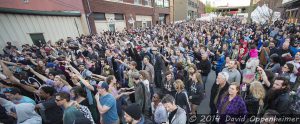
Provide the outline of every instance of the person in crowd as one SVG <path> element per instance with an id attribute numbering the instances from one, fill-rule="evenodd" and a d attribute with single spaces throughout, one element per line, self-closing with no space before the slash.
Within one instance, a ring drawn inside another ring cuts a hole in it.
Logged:
<path id="1" fill-rule="evenodd" d="M 286 78 L 289 79 L 291 86 L 292 89 L 295 83 L 297 78 L 297 77 L 298 76 L 294 75 L 298 73 L 298 69 L 297 71 L 293 64 L 289 63 L 287 63 L 282 67 L 281 72 L 282 70 L 282 73 L 278 75 Z"/>
<path id="2" fill-rule="evenodd" d="M 221 71 L 224 72 L 225 72 L 229 74 L 228 83 L 230 84 L 234 82 L 236 82 L 240 83 L 241 81 L 241 75 L 239 71 L 235 68 L 234 69 L 235 61 L 231 60 L 229 63 L 228 67 L 225 68 Z"/>
<path id="3" fill-rule="evenodd" d="M 234 82 L 235 83 L 230 84 L 229 88 L 227 93 L 223 94 L 218 104 L 217 111 L 218 109 L 218 114 L 221 116 L 220 123 L 224 122 L 222 121 L 229 122 L 229 123 L 233 120 L 227 121 L 224 117 L 224 115 L 230 115 L 228 116 L 239 115 L 247 115 L 248 111 L 247 110 L 246 105 L 242 97 L 239 96 L 240 89 L 240 85 L 239 84 Z M 235 120 L 232 121 L 235 122 Z"/>
<path id="4" fill-rule="evenodd" d="M 243 71 L 242 74 L 243 72 L 243 81 L 241 82 L 245 83 L 249 83 L 252 82 L 255 78 L 255 74 L 258 64 L 259 66 L 258 52 L 255 45 L 253 43 L 251 46 L 251 50 L 250 48 L 249 53 L 250 58 L 248 59 L 246 63 L 246 67 Z"/>
<path id="5" fill-rule="evenodd" d="M 62 80 L 61 75 L 55 75 L 55 76 L 54 80 L 52 80 L 48 78 L 41 74 L 40 74 L 34 70 L 30 67 L 28 65 L 27 69 L 28 67 L 28 70 L 38 77 L 40 79 L 46 83 L 48 85 L 53 86 L 56 90 L 58 92 L 69 92 L 71 88 L 70 84 L 63 79 Z"/>
<path id="6" fill-rule="evenodd" d="M 289 80 L 284 77 L 276 77 L 273 85 L 272 88 L 267 91 L 265 101 L 264 108 L 267 109 L 272 109 L 282 114 L 289 114 L 289 109 L 287 109 L 289 106 L 289 95 L 290 85 Z"/>
<path id="7" fill-rule="evenodd" d="M 118 88 L 117 84 L 117 80 L 116 79 L 113 75 L 109 75 L 106 79 L 106 82 L 110 83 L 109 84 L 109 93 L 110 93 L 115 97 L 117 104 L 117 108 L 119 119 L 120 120 L 122 119 L 123 115 L 124 114 L 122 110 L 123 107 L 127 105 L 127 103 L 124 97 L 127 95 L 133 94 L 134 92 L 135 91 L 127 92 L 126 93 L 126 89 L 122 88 Z"/>
<path id="8" fill-rule="evenodd" d="M 36 105 L 36 102 L 30 98 L 26 96 L 23 96 L 21 93 L 20 89 L 16 88 L 9 88 L 7 89 L 5 90 L 7 91 L 4 91 L 5 96 L 15 104 L 26 103 L 30 103 L 34 105 Z"/>
<path id="9" fill-rule="evenodd" d="M 168 123 L 171 124 L 182 124 L 186 123 L 187 120 L 187 116 L 185 110 L 179 106 L 175 104 L 175 100 L 174 97 L 168 94 L 164 96 L 161 102 L 162 102 L 162 103 L 169 114 L 168 115 Z"/>
<path id="10" fill-rule="evenodd" d="M 108 92 L 109 88 L 109 86 L 106 82 L 102 82 L 97 85 L 97 91 L 98 91 L 96 95 L 95 96 L 96 101 L 97 105 L 97 108 L 101 116 L 101 123 L 106 124 L 118 124 L 119 122 L 118 114 L 117 113 L 117 109 L 116 100 L 114 96 L 110 93 Z"/>
<path id="11" fill-rule="evenodd" d="M 173 96 L 174 98 L 176 91 L 174 85 L 174 76 L 172 72 L 171 71 L 167 71 L 165 75 L 166 75 L 166 77 L 164 83 L 164 88 L 163 90 L 164 94 L 169 94 Z"/>
<path id="12" fill-rule="evenodd" d="M 161 88 L 162 88 L 163 84 L 162 83 L 162 74 L 166 67 L 165 66 L 164 62 L 162 58 L 162 55 L 159 53 L 157 48 L 155 47 L 153 47 L 152 50 L 154 56 L 153 59 L 154 73 L 153 77 L 154 75 L 154 80 L 151 81 L 155 82 L 156 87 Z"/>
<path id="13" fill-rule="evenodd" d="M 246 103 L 248 113 L 253 115 L 257 114 L 257 115 L 261 114 L 261 112 L 263 109 L 264 104 L 264 100 L 266 92 L 261 82 L 257 81 L 255 81 L 250 84 L 250 94 L 245 97 L 245 105 Z"/>
<path id="14" fill-rule="evenodd" d="M 204 83 L 204 88 L 205 86 L 205 84 L 207 80 L 208 74 L 210 73 L 211 69 L 211 63 L 208 58 L 208 54 L 201 54 L 201 61 L 197 64 L 196 65 L 198 70 L 201 74 L 202 78 L 202 82 Z"/>
<path id="15" fill-rule="evenodd" d="M 16 120 L 17 118 L 17 124 L 42 124 L 42 119 L 40 115 L 36 113 L 35 108 L 36 107 L 32 104 L 28 103 L 19 103 L 21 104 L 17 104 L 14 108 L 12 108 L 10 113 L 9 114 L 15 118 Z"/>
<path id="16" fill-rule="evenodd" d="M 160 124 L 164 122 L 167 122 L 168 118 L 167 120 L 167 112 L 162 103 L 161 102 L 162 97 L 163 99 L 163 95 L 160 93 L 158 92 L 154 94 L 152 98 L 151 108 L 154 122 L 157 124 Z"/>
<path id="17" fill-rule="evenodd" d="M 270 57 L 270 50 L 268 46 L 269 44 L 269 42 L 265 42 L 263 45 L 263 46 L 260 51 L 259 56 L 260 64 L 263 68 L 268 64 Z"/>
<path id="18" fill-rule="evenodd" d="M 147 104 L 150 94 L 147 93 L 147 91 L 146 87 L 140 79 L 140 74 L 138 73 L 134 75 L 133 76 L 135 85 L 134 89 L 135 93 L 134 91 L 135 100 L 136 102 L 135 103 L 139 104 L 141 107 L 141 111 L 144 112 L 148 109 L 146 108 L 148 108 L 150 107 L 146 105 L 149 105 Z"/>
<path id="19" fill-rule="evenodd" d="M 152 84 L 154 81 L 155 73 L 153 65 L 150 63 L 150 60 L 148 56 L 145 56 L 143 60 L 144 65 L 143 70 L 146 70 L 149 74 L 150 80 L 148 81 Z"/>
<path id="20" fill-rule="evenodd" d="M 131 104 L 133 105 L 129 105 L 124 111 L 125 111 L 124 119 L 125 117 L 126 123 L 131 124 L 152 124 L 152 122 L 145 118 L 144 115 L 143 115 L 141 110 L 139 104 Z"/>
<path id="21" fill-rule="evenodd" d="M 191 85 L 193 82 L 193 80 L 192 79 L 194 75 L 197 71 L 196 65 L 192 64 L 191 63 L 188 67 L 188 74 L 187 72 L 188 76 L 188 80 L 184 81 L 183 80 L 185 87 L 185 89 L 189 95 L 191 89 Z"/>
<path id="22" fill-rule="evenodd" d="M 91 104 L 90 104 L 88 99 L 87 96 L 86 91 L 81 87 L 79 86 L 75 86 L 77 87 L 73 87 L 70 91 L 70 93 L 71 99 L 75 101 L 79 104 L 87 107 L 91 113 L 93 117 L 95 123 L 96 122 L 97 122 L 99 117 L 99 113 L 97 109 L 96 104 Z M 93 102 L 92 103 L 95 101 L 93 99 Z"/>
<path id="23" fill-rule="evenodd" d="M 141 81 L 142 81 L 146 88 L 147 92 L 150 92 L 149 76 L 147 71 L 143 70 L 142 70 L 139 72 Z"/>
<path id="24" fill-rule="evenodd" d="M 191 111 L 189 102 L 188 97 L 187 91 L 185 90 L 185 86 L 183 82 L 184 81 L 178 80 L 177 79 L 174 83 L 175 89 L 176 89 L 175 100 L 176 105 L 180 106 L 182 108 L 187 112 L 185 113 L 190 113 Z"/>
<path id="25" fill-rule="evenodd" d="M 244 69 L 246 65 L 247 59 L 248 61 L 249 53 L 248 46 L 248 42 L 243 41 L 243 42 L 240 43 L 243 45 L 240 46 L 239 51 L 238 59 L 237 59 L 241 64 L 241 69 Z"/>
<path id="26" fill-rule="evenodd" d="M 278 54 L 272 54 L 270 57 L 270 62 L 266 65 L 265 70 L 270 70 L 274 73 L 279 73 L 280 68 L 280 64 L 279 61 L 280 63 L 280 58 Z"/>
<path id="27" fill-rule="evenodd" d="M 189 100 L 191 104 L 191 113 L 193 114 L 197 114 L 196 112 L 198 108 L 198 107 L 204 98 L 205 94 L 204 85 L 202 81 L 201 74 L 197 72 L 198 73 L 194 73 L 191 78 L 192 83 L 191 86 L 189 96 Z"/>
<path id="28" fill-rule="evenodd" d="M 210 103 L 210 109 L 211 109 L 210 113 L 212 114 L 216 114 L 217 112 L 217 106 L 220 100 L 222 95 L 228 90 L 229 86 L 229 83 L 228 85 L 227 80 L 229 77 L 228 73 L 224 72 L 222 72 L 218 74 L 216 81 L 213 85 L 211 90 Z"/>
<path id="29" fill-rule="evenodd" d="M 57 105 L 62 107 L 64 108 L 63 119 L 63 123 L 66 124 L 71 124 L 75 123 L 77 119 L 86 119 L 86 118 L 83 113 L 74 106 L 71 100 L 70 94 L 66 92 L 59 92 L 55 97 L 55 101 Z M 87 121 L 90 123 L 93 123 L 89 121 Z"/>
<path id="30" fill-rule="evenodd" d="M 223 55 L 223 51 L 220 49 L 219 48 L 216 52 L 216 58 L 214 62 L 213 60 L 213 63 L 215 67 L 215 70 L 217 76 L 219 72 L 221 72 L 225 65 L 225 56 Z"/>
<path id="31" fill-rule="evenodd" d="M 36 105 L 35 108 L 39 110 L 39 114 L 40 113 L 43 120 L 43 123 L 48 124 L 58 124 L 62 123 L 63 116 L 63 112 L 62 108 L 58 106 L 55 102 L 55 95 L 56 91 L 53 87 L 47 86 L 43 86 L 39 88 L 38 95 L 40 98 L 44 100 Z"/>

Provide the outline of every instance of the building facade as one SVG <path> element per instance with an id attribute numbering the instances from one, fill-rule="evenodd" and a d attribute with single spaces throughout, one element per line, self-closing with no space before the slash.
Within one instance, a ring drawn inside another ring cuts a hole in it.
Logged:
<path id="1" fill-rule="evenodd" d="M 193 19 L 197 18 L 199 15 L 198 11 L 199 9 L 199 5 L 200 1 L 198 0 L 172 0 L 173 17 L 173 21 L 177 21 Z"/>
<path id="2" fill-rule="evenodd" d="M 45 42 L 49 40 L 55 42 L 62 38 L 73 37 L 73 38 L 78 37 L 82 34 L 89 34 L 85 16 L 81 14 L 85 11 L 83 11 L 82 0 L 64 0 L 63 3 L 55 1 L 49 0 L 2 0 L 0 6 L 0 50 L 4 47 L 8 41 L 12 42 L 15 45 L 20 48 L 24 44 L 34 44 L 38 45 Z"/>
<path id="3" fill-rule="evenodd" d="M 142 28 L 149 27 L 156 24 L 169 23 L 170 19 L 169 10 L 169 0 L 83 0 L 83 3 L 85 12 L 88 16 L 89 23 L 92 33 L 107 31 L 121 31 L 126 28 Z"/>
<path id="4" fill-rule="evenodd" d="M 283 9 L 282 13 L 283 18 L 288 20 L 288 22 L 293 23 L 300 23 L 300 0 L 284 0 L 282 1 Z"/>

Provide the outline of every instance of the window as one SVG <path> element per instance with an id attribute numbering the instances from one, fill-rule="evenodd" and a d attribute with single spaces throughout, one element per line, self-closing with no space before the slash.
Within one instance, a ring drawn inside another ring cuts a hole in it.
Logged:
<path id="1" fill-rule="evenodd" d="M 164 4 L 163 2 L 164 6 L 165 7 L 169 7 L 169 0 L 164 0 Z"/>
<path id="2" fill-rule="evenodd" d="M 142 0 L 134 0 L 134 4 L 142 4 L 141 1 Z"/>
<path id="3" fill-rule="evenodd" d="M 105 13 L 94 13 L 94 19 L 97 20 L 106 20 Z"/>
<path id="4" fill-rule="evenodd" d="M 155 0 L 155 3 L 157 7 L 169 7 L 169 0 Z"/>
<path id="5" fill-rule="evenodd" d="M 144 0 L 145 3 L 143 4 L 147 6 L 153 6 L 151 4 L 151 0 Z"/>
<path id="6" fill-rule="evenodd" d="M 155 0 L 155 3 L 157 7 L 163 7 L 163 2 L 165 1 L 161 0 Z"/>
<path id="7" fill-rule="evenodd" d="M 124 15 L 122 14 L 117 13 L 113 15 L 115 15 L 115 20 L 124 20 Z"/>
<path id="8" fill-rule="evenodd" d="M 41 44 L 46 44 L 43 34 L 44 33 L 31 33 L 29 34 L 34 44 L 40 47 L 41 46 L 43 45 Z"/>

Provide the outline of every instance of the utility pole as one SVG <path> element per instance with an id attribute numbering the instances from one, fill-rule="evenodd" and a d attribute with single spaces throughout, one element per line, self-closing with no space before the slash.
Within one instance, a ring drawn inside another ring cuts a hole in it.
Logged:
<path id="1" fill-rule="evenodd" d="M 250 6 L 248 8 L 248 15 L 247 22 L 250 22 L 251 18 L 251 13 L 253 9 L 253 0 L 250 0 Z"/>

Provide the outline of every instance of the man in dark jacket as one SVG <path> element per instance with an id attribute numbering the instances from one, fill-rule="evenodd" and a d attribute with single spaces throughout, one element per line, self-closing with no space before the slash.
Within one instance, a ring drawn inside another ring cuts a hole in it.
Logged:
<path id="1" fill-rule="evenodd" d="M 204 86 L 205 88 L 205 84 L 209 73 L 211 69 L 211 63 L 208 59 L 208 55 L 206 54 L 202 54 L 201 56 L 201 60 L 200 62 L 196 64 L 197 68 L 201 74 L 202 78 L 202 81 L 204 82 Z"/>
<path id="2" fill-rule="evenodd" d="M 134 103 L 135 104 L 132 104 L 129 106 L 124 110 L 125 112 L 125 113 L 124 117 L 126 122 L 130 124 L 152 124 L 152 122 L 150 120 L 146 119 L 142 113 L 139 105 Z"/>
<path id="3" fill-rule="evenodd" d="M 216 81 L 217 82 L 213 84 L 211 91 L 210 104 L 211 114 L 216 114 L 217 110 L 217 108 L 216 108 L 219 102 L 219 101 L 224 93 L 228 91 L 229 85 L 227 82 L 227 81 L 229 77 L 228 73 L 226 72 L 220 72 L 217 77 Z"/>
<path id="4" fill-rule="evenodd" d="M 162 88 L 163 84 L 162 83 L 162 70 L 165 70 L 165 65 L 160 53 L 158 52 L 156 47 L 155 47 L 153 48 L 152 49 L 153 55 L 154 55 L 153 59 L 154 71 L 155 69 L 154 77 L 154 81 L 156 85 L 156 87 L 161 88 Z"/>
<path id="5" fill-rule="evenodd" d="M 274 82 L 273 85 L 273 87 L 267 92 L 265 102 L 265 108 L 268 109 L 276 110 L 279 114 L 288 114 L 290 113 L 288 107 L 289 109 L 289 91 L 290 89 L 289 80 L 284 77 L 277 77 Z"/>
<path id="6" fill-rule="evenodd" d="M 35 106 L 39 111 L 43 120 L 44 123 L 47 124 L 57 124 L 62 123 L 63 113 L 63 111 L 61 107 L 57 106 L 56 102 L 55 104 L 55 99 L 54 94 L 55 96 L 56 90 L 52 87 L 48 86 L 44 86 L 39 89 L 39 94 L 40 98 L 44 99 L 45 100 L 41 102 Z"/>

